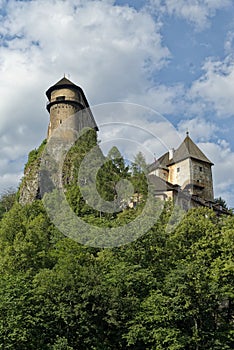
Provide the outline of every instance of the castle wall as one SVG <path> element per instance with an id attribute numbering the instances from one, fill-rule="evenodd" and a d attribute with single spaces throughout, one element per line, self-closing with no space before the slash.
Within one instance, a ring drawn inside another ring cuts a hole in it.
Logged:
<path id="1" fill-rule="evenodd" d="M 199 160 L 192 159 L 191 162 L 191 173 L 192 183 L 194 184 L 193 190 L 193 194 L 194 194 L 204 199 L 209 200 L 214 200 L 212 173 L 211 166 L 209 163 L 201 162 L 197 161 Z M 196 185 L 199 187 L 194 186 Z"/>
<path id="2" fill-rule="evenodd" d="M 159 192 L 155 194 L 155 196 L 156 198 L 164 201 L 173 200 L 174 200 L 174 192 L 171 190 L 164 190 L 166 191 Z"/>
<path id="3" fill-rule="evenodd" d="M 190 160 L 189 158 L 169 166 L 169 173 L 168 180 L 170 183 L 179 185 L 183 189 L 191 182 L 190 171 Z"/>
<path id="4" fill-rule="evenodd" d="M 188 159 L 182 161 L 174 164 L 169 167 L 169 174 L 168 181 L 172 183 L 172 184 L 176 184 L 180 185 L 182 190 L 187 188 L 190 194 L 196 195 L 206 200 L 214 200 L 212 175 L 211 164 L 207 163 L 197 160 L 188 158 Z"/>
<path id="5" fill-rule="evenodd" d="M 69 87 L 70 88 L 65 88 L 55 89 L 55 90 L 51 92 L 51 100 L 49 101 L 53 102 L 58 97 L 62 96 L 66 96 L 66 99 L 75 100 L 80 103 L 82 103 L 82 99 L 80 93 L 76 90 Z"/>
<path id="6" fill-rule="evenodd" d="M 73 115 L 81 109 L 76 103 L 73 103 L 73 101 L 80 103 L 82 98 L 78 91 L 70 88 L 68 89 L 65 88 L 61 89 L 52 91 L 51 96 L 50 102 L 57 102 L 59 103 L 52 104 L 50 108 L 50 123 L 48 129 L 48 136 L 49 138 L 51 134 L 53 130 L 54 130 L 68 118 Z M 67 102 L 63 103 L 63 100 Z"/>
<path id="7" fill-rule="evenodd" d="M 168 170 L 166 170 L 162 168 L 158 168 L 153 171 L 148 174 L 151 175 L 155 175 L 161 178 L 166 181 L 168 181 Z"/>
<path id="8" fill-rule="evenodd" d="M 77 112 L 78 112 L 79 109 L 75 105 L 64 103 L 60 103 L 58 104 L 52 105 L 50 109 L 50 123 L 49 127 L 51 130 L 51 131 L 55 129 L 61 124 L 69 117 Z"/>

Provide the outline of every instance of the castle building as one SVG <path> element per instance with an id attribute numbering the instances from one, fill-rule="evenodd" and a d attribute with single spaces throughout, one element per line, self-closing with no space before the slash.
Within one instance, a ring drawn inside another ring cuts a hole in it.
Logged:
<path id="1" fill-rule="evenodd" d="M 223 212 L 223 208 L 216 204 L 214 200 L 212 169 L 213 164 L 192 140 L 187 132 L 186 137 L 178 148 L 170 150 L 161 156 L 160 158 L 150 165 L 148 169 L 150 182 L 154 185 L 155 191 L 155 196 L 163 200 L 173 200 L 178 205 L 187 210 L 192 207 L 205 206 L 212 208 L 218 212 Z"/>

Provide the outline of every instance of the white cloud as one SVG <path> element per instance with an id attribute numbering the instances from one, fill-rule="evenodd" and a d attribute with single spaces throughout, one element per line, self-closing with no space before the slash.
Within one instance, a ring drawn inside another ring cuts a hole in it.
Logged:
<path id="1" fill-rule="evenodd" d="M 210 142 L 197 144 L 207 156 L 214 164 L 213 170 L 215 197 L 219 197 L 220 196 L 226 200 L 230 204 L 228 205 L 234 206 L 234 193 L 232 189 L 234 188 L 234 180 L 233 176 L 234 170 L 234 153 L 231 149 L 229 144 L 224 140 L 219 140 L 216 144 Z"/>
<path id="2" fill-rule="evenodd" d="M 46 89 L 60 79 L 64 73 L 70 74 L 70 79 L 83 87 L 91 104 L 128 99 L 129 95 L 141 96 L 151 85 L 149 78 L 153 72 L 158 70 L 165 65 L 170 54 L 167 48 L 163 45 L 159 26 L 147 12 L 135 10 L 127 6 L 114 6 L 114 1 L 78 1 L 73 0 L 61 1 L 16 1 L 12 0 L 4 3 L 5 16 L 0 18 L 1 23 L 0 32 L 0 67 L 1 79 L 0 92 L 1 96 L 0 113 L 0 144 L 1 150 L 0 163 L 9 160 L 1 170 L 2 176 L 2 185 L 6 185 L 6 179 L 9 174 L 22 171 L 24 165 L 22 160 L 29 151 L 39 145 L 45 136 L 49 117 L 45 107 L 46 99 L 44 93 Z"/>
<path id="3" fill-rule="evenodd" d="M 191 88 L 190 93 L 190 98 L 194 100 L 197 99 L 198 103 L 202 101 L 205 102 L 207 110 L 215 110 L 218 116 L 223 117 L 234 116 L 234 58 L 231 56 L 229 56 L 224 59 L 224 61 L 208 59 L 202 68 L 205 72 L 201 78 L 194 82 Z"/>
<path id="4" fill-rule="evenodd" d="M 4 175 L 0 175 L 0 179 L 1 187 L 0 185 L 1 193 L 2 194 L 4 194 L 7 190 L 12 188 L 12 189 L 16 190 L 16 184 L 18 184 L 19 183 L 21 178 L 22 178 L 23 173 L 5 173 Z"/>
<path id="5" fill-rule="evenodd" d="M 136 84 L 135 88 L 139 89 L 140 83 L 137 78 L 145 79 L 145 73 L 161 67 L 169 53 L 167 49 L 162 46 L 160 33 L 157 26 L 149 14 L 137 11 L 128 7 L 112 6 L 106 1 L 88 1 L 83 5 L 74 10 L 75 1 L 70 0 L 65 2 L 57 1 L 58 2 L 44 1 L 44 6 L 38 1 L 17 5 L 11 9 L 10 20 L 6 21 L 5 26 L 12 37 L 23 35 L 22 44 L 27 45 L 21 50 L 29 50 L 32 42 L 40 44 L 41 52 L 39 57 L 44 65 L 44 70 L 54 74 L 65 69 L 71 74 L 76 73 L 81 83 L 85 83 L 91 94 L 97 96 L 97 90 L 100 98 L 103 91 L 108 99 L 112 94 L 115 98 L 117 93 L 124 96 L 127 89 L 133 89 L 133 79 Z M 110 90 L 109 86 L 105 89 L 102 84 L 107 78 L 113 89 Z M 12 45 L 19 44 L 19 38 L 12 39 Z"/>
<path id="6" fill-rule="evenodd" d="M 217 10 L 230 6 L 232 4 L 231 0 L 151 0 L 150 2 L 151 6 L 155 9 L 156 12 L 162 12 L 167 13 L 170 15 L 174 15 L 179 18 L 182 18 L 194 25 L 197 30 L 201 30 L 207 27 L 209 23 L 210 18 L 214 16 Z"/>
<path id="7" fill-rule="evenodd" d="M 187 131 L 188 131 L 193 140 L 196 142 L 200 141 L 201 142 L 208 141 L 214 137 L 216 133 L 219 129 L 218 126 L 211 122 L 207 121 L 203 118 L 199 117 L 196 117 L 196 118 L 184 120 L 181 120 L 178 125 L 178 129 L 181 136 L 184 136 Z"/>
<path id="8" fill-rule="evenodd" d="M 234 37 L 234 33 L 233 31 L 229 31 L 227 34 L 225 44 L 224 42 L 224 47 L 226 54 L 231 54 L 233 51 Z"/>
<path id="9" fill-rule="evenodd" d="M 154 110 L 141 105 L 122 102 L 124 103 L 118 103 L 106 104 L 92 107 L 92 110 L 95 116 L 99 126 L 99 137 L 101 141 L 101 146 L 105 154 L 112 146 L 116 145 L 127 159 L 133 160 L 135 155 L 140 151 L 142 152 L 149 163 L 153 162 L 154 156 L 158 158 L 171 148 L 179 145 L 182 141 L 179 134 L 174 126 L 165 118 L 159 113 Z"/>
<path id="10" fill-rule="evenodd" d="M 153 85 L 155 86 L 149 88 L 146 86 L 144 86 L 145 90 L 143 88 L 141 94 L 134 93 L 130 93 L 127 97 L 127 101 L 133 102 L 137 101 L 139 104 L 153 108 L 156 112 L 164 114 L 172 114 L 181 110 L 184 106 L 183 97 L 184 99 L 185 91 L 183 84 L 176 84 L 169 86 L 157 84 Z"/>

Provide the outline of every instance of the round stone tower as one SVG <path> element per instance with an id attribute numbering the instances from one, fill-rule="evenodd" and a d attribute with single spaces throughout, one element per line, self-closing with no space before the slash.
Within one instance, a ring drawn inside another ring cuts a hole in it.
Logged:
<path id="1" fill-rule="evenodd" d="M 82 89 L 78 86 L 73 83 L 65 77 L 64 77 L 46 91 L 46 95 L 49 100 L 47 104 L 47 109 L 50 114 L 50 122 L 49 122 L 47 138 L 49 138 L 52 134 L 55 129 L 71 116 L 77 114 L 77 117 L 73 120 L 75 120 L 74 129 L 78 131 L 85 127 L 89 127 L 94 129 L 98 132 L 98 128 L 95 121 L 89 106 L 88 102 Z M 80 111 L 81 113 L 76 113 Z"/>

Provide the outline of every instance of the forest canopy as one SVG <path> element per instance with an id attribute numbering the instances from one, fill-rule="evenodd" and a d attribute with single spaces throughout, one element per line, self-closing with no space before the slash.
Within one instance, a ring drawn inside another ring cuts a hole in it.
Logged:
<path id="1" fill-rule="evenodd" d="M 8 192 L 9 198 L 3 197 L 1 203 L 0 242 L 0 350 L 39 350 L 119 350 L 123 349 L 136 350 L 232 350 L 234 342 L 234 261 L 233 257 L 234 245 L 234 215 L 218 216 L 209 208 L 190 209 L 179 222 L 168 230 L 168 223 L 173 215 L 176 223 L 176 217 L 181 211 L 170 202 L 166 203 L 158 220 L 145 234 L 128 244 L 113 248 L 97 248 L 81 244 L 65 236 L 51 223 L 41 200 L 22 206 L 16 201 L 17 197 Z M 143 201 L 137 208 L 125 208 L 114 216 L 93 210 L 83 201 L 75 181 L 75 176 L 70 173 L 69 177 L 74 180 L 67 183 L 67 198 L 76 214 L 83 217 L 87 222 L 109 227 L 108 225 L 123 225 L 131 220 L 141 212 L 146 191 L 143 160 L 139 156 L 131 172 L 116 149 L 112 149 L 99 175 L 99 192 L 109 201 L 115 197 L 115 183 L 121 178 L 131 178 L 132 184 L 141 190 Z M 72 170 L 67 159 L 67 169 Z M 81 151 L 85 151 L 85 144 Z"/>

